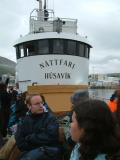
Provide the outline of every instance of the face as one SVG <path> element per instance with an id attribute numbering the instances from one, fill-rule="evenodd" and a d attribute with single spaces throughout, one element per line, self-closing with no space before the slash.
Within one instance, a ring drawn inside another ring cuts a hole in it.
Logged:
<path id="1" fill-rule="evenodd" d="M 42 99 L 39 95 L 36 95 L 32 97 L 31 100 L 31 105 L 29 107 L 32 113 L 39 114 L 39 113 L 43 113 L 44 111 Z"/>
<path id="2" fill-rule="evenodd" d="M 78 123 L 76 119 L 76 114 L 74 111 L 72 117 L 71 127 L 70 131 L 72 140 L 75 142 L 79 142 L 82 137 L 83 137 L 84 133 L 84 129 L 79 127 Z"/>

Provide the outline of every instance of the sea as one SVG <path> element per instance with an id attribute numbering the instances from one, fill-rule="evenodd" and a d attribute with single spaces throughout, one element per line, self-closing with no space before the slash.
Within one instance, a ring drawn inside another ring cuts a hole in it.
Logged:
<path id="1" fill-rule="evenodd" d="M 93 98 L 101 100 L 108 101 L 113 93 L 114 93 L 115 89 L 89 89 L 89 94 L 91 98 Z"/>

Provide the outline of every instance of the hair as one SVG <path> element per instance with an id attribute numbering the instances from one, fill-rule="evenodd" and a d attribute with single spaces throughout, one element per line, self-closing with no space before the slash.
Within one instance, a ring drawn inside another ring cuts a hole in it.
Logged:
<path id="1" fill-rule="evenodd" d="M 7 87 L 7 85 L 5 83 L 1 82 L 0 83 L 0 92 L 2 92 L 6 91 Z"/>
<path id="2" fill-rule="evenodd" d="M 26 103 L 27 105 L 31 105 L 31 101 L 32 97 L 36 96 L 40 96 L 44 105 L 45 101 L 45 97 L 41 94 L 37 93 L 35 94 L 31 94 L 26 96 Z"/>
<path id="3" fill-rule="evenodd" d="M 25 92 L 21 93 L 21 97 L 24 102 L 26 101 L 26 96 L 27 98 L 28 92 L 27 91 L 23 91 Z"/>
<path id="4" fill-rule="evenodd" d="M 117 108 L 115 113 L 117 118 L 118 123 L 120 126 L 120 89 L 117 90 L 116 89 L 110 98 L 110 101 L 114 101 L 117 97 Z"/>
<path id="5" fill-rule="evenodd" d="M 107 105 L 104 101 L 90 99 L 90 100 L 83 101 L 78 105 L 74 107 L 73 112 L 75 112 L 76 116 L 76 119 L 80 128 L 82 128 L 85 130 L 85 134 L 84 134 L 82 139 L 80 140 L 80 144 L 81 144 L 79 149 L 81 157 L 80 156 L 80 160 L 94 160 L 97 155 L 101 153 L 104 153 L 110 155 L 114 153 L 119 149 L 120 145 L 120 136 L 117 134 L 120 133 L 120 131 L 118 127 L 117 129 L 116 121 L 112 114 Z"/>
<path id="6" fill-rule="evenodd" d="M 116 91 L 117 103 L 117 108 L 115 113 L 117 118 L 118 123 L 120 126 L 120 90 L 118 90 Z"/>
<path id="7" fill-rule="evenodd" d="M 110 101 L 114 101 L 117 96 L 117 90 L 115 91 L 114 92 L 110 98 Z"/>
<path id="8" fill-rule="evenodd" d="M 79 91 L 75 91 L 71 97 L 71 103 L 74 105 L 72 106 L 77 105 L 82 101 L 83 101 L 87 99 L 89 99 L 89 94 L 88 90 L 77 90 Z"/>

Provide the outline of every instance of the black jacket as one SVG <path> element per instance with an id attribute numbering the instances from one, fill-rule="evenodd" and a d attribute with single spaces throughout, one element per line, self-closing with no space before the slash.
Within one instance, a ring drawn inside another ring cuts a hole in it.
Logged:
<path id="1" fill-rule="evenodd" d="M 22 123 L 18 125 L 18 128 L 15 136 L 17 145 L 20 150 L 23 151 L 27 151 L 43 146 L 57 146 L 58 144 L 59 130 L 59 126 L 57 122 L 56 117 L 49 112 L 47 112 L 40 114 L 36 115 L 30 114 L 32 115 L 27 115 L 24 119 Z"/>

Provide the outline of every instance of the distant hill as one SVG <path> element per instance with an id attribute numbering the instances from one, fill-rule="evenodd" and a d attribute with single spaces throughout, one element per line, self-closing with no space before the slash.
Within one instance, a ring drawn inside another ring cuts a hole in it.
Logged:
<path id="1" fill-rule="evenodd" d="M 8 74 L 15 75 L 15 73 L 16 63 L 13 61 L 6 58 L 0 56 L 0 76 L 3 74 Z"/>

